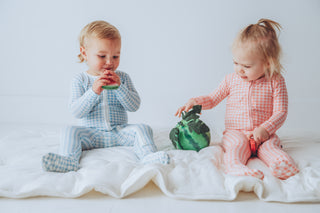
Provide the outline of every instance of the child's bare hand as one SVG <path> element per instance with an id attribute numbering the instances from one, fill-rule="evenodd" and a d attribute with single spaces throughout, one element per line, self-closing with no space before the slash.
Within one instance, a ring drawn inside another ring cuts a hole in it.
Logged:
<path id="1" fill-rule="evenodd" d="M 189 110 L 193 108 L 194 105 L 196 105 L 196 103 L 194 99 L 190 99 L 185 105 L 179 108 L 175 114 L 175 116 L 176 116 L 180 117 L 182 112 L 184 111 L 188 112 Z"/>
<path id="2" fill-rule="evenodd" d="M 94 81 L 92 88 L 94 92 L 98 95 L 100 95 L 103 90 L 102 86 L 107 85 L 109 81 L 110 80 L 107 80 L 105 76 L 101 75 L 103 76 L 101 76 Z"/>
<path id="3" fill-rule="evenodd" d="M 258 127 L 256 128 L 249 134 L 248 138 L 250 139 L 252 136 L 255 141 L 256 141 L 257 147 L 262 143 L 269 139 L 270 136 L 266 129 L 262 127 Z"/>
<path id="4" fill-rule="evenodd" d="M 113 71 L 107 70 L 102 74 L 107 76 L 107 80 L 109 80 L 108 84 L 113 83 L 115 83 L 119 85 L 121 84 L 121 82 L 120 77 Z"/>
<path id="5" fill-rule="evenodd" d="M 119 86 L 121 82 L 120 79 L 120 78 L 115 72 L 111 71 L 105 71 L 105 72 L 101 74 L 101 76 L 94 81 L 92 88 L 95 93 L 99 95 L 100 95 L 103 90 L 102 86 L 109 85 L 107 84 L 113 83 L 117 83 Z"/>

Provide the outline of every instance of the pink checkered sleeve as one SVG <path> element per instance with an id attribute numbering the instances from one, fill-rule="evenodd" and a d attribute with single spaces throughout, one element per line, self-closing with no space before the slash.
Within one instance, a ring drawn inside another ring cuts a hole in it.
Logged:
<path id="1" fill-rule="evenodd" d="M 202 109 L 207 110 L 207 109 L 211 109 L 216 106 L 224 99 L 228 96 L 230 90 L 229 89 L 227 77 L 220 83 L 220 84 L 217 89 L 216 89 L 211 93 L 209 95 L 196 97 L 191 99 L 195 100 L 196 104 L 201 105 L 202 105 Z"/>
<path id="2" fill-rule="evenodd" d="M 282 126 L 286 119 L 288 110 L 288 97 L 287 90 L 284 78 L 280 75 L 279 78 L 273 81 L 273 112 L 271 117 L 263 123 L 260 126 L 265 128 L 271 136 L 273 134 Z"/>

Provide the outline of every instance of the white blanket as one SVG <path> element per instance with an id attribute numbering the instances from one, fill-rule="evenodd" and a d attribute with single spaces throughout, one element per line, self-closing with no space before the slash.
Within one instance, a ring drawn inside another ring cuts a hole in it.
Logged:
<path id="1" fill-rule="evenodd" d="M 266 166 L 258 159 L 249 160 L 249 167 L 258 168 L 264 172 L 265 176 L 264 181 L 251 177 L 236 177 L 224 174 L 222 158 L 223 152 L 215 137 L 215 143 L 199 152 L 174 150 L 168 137 L 169 129 L 164 131 L 155 131 L 155 140 L 159 150 L 167 150 L 172 160 L 171 165 L 140 165 L 130 147 L 118 147 L 92 150 L 83 152 L 80 165 L 81 169 L 76 172 L 58 173 L 44 172 L 41 167 L 41 157 L 48 152 L 58 152 L 60 128 L 54 127 L 33 127 L 17 127 L 0 135 L 0 197 L 21 198 L 37 196 L 77 197 L 94 190 L 118 198 L 123 198 L 143 188 L 149 181 L 153 181 L 168 197 L 195 200 L 234 200 L 240 191 L 253 192 L 262 200 L 267 201 L 292 202 L 320 202 L 320 134 L 298 133 L 293 134 L 285 133 L 279 134 L 284 148 L 294 159 L 300 169 L 300 173 L 286 180 L 280 180 L 272 176 Z"/>

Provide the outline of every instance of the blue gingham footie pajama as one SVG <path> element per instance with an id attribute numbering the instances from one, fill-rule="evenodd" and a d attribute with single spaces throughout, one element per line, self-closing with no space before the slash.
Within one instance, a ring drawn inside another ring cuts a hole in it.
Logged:
<path id="1" fill-rule="evenodd" d="M 79 161 L 81 156 L 82 150 L 86 150 L 119 146 L 132 146 L 135 153 L 142 163 L 146 164 L 151 163 L 157 163 L 168 164 L 170 160 L 168 155 L 162 151 L 158 152 L 153 140 L 152 128 L 144 124 L 128 124 L 127 111 L 134 112 L 140 107 L 140 99 L 128 74 L 120 71 L 116 71 L 121 80 L 121 84 L 119 88 L 115 90 L 105 90 L 99 95 L 93 92 L 92 85 L 98 76 L 91 76 L 85 72 L 77 74 L 72 82 L 71 99 L 69 106 L 72 113 L 75 117 L 80 119 L 81 126 L 70 126 L 64 129 L 61 135 L 59 154 L 51 153 L 46 154 L 42 159 L 42 163 L 44 170 L 48 171 L 61 172 L 75 171 L 80 168 Z"/>

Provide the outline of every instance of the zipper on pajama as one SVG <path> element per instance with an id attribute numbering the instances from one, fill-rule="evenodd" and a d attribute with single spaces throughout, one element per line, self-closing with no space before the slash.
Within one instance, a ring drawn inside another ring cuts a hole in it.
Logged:
<path id="1" fill-rule="evenodd" d="M 104 114 L 105 122 L 107 130 L 111 130 L 110 121 L 109 113 L 110 109 L 109 111 L 108 98 L 108 93 L 107 95 L 108 91 L 106 90 L 101 91 L 103 92 L 103 105 L 104 111 L 103 109 Z"/>
<path id="2" fill-rule="evenodd" d="M 248 111 L 249 115 L 250 129 L 254 130 L 253 129 L 252 111 L 251 113 L 252 110 L 252 102 L 251 104 L 252 97 L 251 99 L 252 95 L 252 90 L 253 82 L 250 82 L 250 84 L 248 90 Z"/>

